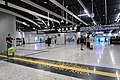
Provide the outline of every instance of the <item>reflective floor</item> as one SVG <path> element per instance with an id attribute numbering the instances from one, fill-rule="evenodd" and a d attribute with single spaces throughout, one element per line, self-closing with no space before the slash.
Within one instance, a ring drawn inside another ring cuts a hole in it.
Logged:
<path id="1" fill-rule="evenodd" d="M 37 43 L 35 44 L 27 44 L 16 48 L 16 53 L 14 58 L 7 58 L 4 54 L 0 54 L 0 74 L 0 80 L 44 80 L 67 80 L 65 79 L 74 80 L 119 80 L 120 78 L 120 58 L 119 60 L 120 54 L 120 45 L 108 45 L 107 43 L 102 42 L 98 43 L 94 43 L 94 49 L 92 50 L 87 49 L 85 45 L 83 51 L 80 50 L 80 46 L 75 44 L 76 43 L 71 43 L 64 45 L 51 45 L 51 47 L 46 46 L 48 45 L 42 44 Z"/>
<path id="2" fill-rule="evenodd" d="M 84 79 L 79 79 L 72 77 L 67 76 L 53 73 L 44 71 L 43 70 L 39 70 L 23 66 L 19 65 L 6 62 L 2 61 L 0 61 L 0 80 L 82 80 Z"/>
<path id="3" fill-rule="evenodd" d="M 94 49 L 92 50 L 87 49 L 85 45 L 83 51 L 80 50 L 80 46 L 75 44 L 76 43 L 73 43 L 65 45 L 51 45 L 51 47 L 46 46 L 48 45 L 42 44 L 29 44 L 19 47 L 17 47 L 17 50 L 16 55 L 23 56 L 38 58 L 53 60 L 57 61 L 61 61 L 75 63 L 91 65 L 105 67 L 115 68 L 119 68 L 120 70 L 120 52 L 119 54 L 120 50 L 120 45 L 112 45 L 108 46 L 108 44 L 106 44 L 102 42 L 100 43 L 95 43 L 94 45 Z"/>

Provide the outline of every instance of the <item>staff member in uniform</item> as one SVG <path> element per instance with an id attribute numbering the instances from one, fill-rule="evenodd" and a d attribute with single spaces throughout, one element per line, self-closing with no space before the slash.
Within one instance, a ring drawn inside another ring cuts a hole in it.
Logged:
<path id="1" fill-rule="evenodd" d="M 8 50 L 11 46 L 12 48 L 12 41 L 16 39 L 13 39 L 10 34 L 8 34 L 7 38 L 6 36 L 7 48 L 7 57 L 8 55 Z"/>

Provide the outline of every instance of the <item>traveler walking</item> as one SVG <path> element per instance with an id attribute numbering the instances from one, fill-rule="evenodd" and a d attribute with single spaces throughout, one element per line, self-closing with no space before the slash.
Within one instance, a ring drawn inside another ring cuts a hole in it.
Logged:
<path id="1" fill-rule="evenodd" d="M 90 48 L 90 40 L 89 36 L 87 36 L 86 41 L 87 48 Z"/>
<path id="2" fill-rule="evenodd" d="M 51 43 L 51 38 L 48 37 L 47 41 L 48 45 L 49 47 Z"/>
<path id="3" fill-rule="evenodd" d="M 84 38 L 81 34 L 80 42 L 81 50 L 83 50 L 84 40 Z"/>
<path id="4" fill-rule="evenodd" d="M 56 45 L 57 40 L 57 36 L 55 36 L 54 41 Z"/>

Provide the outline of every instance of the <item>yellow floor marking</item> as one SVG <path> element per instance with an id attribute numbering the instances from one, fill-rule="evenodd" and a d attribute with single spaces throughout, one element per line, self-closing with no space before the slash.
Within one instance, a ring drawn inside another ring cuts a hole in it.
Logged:
<path id="1" fill-rule="evenodd" d="M 32 59 L 27 59 L 12 57 L 14 58 L 10 58 L 14 60 L 26 62 L 34 64 L 38 64 L 42 65 L 47 66 L 58 68 L 66 69 L 69 70 L 73 70 L 81 72 L 89 73 L 99 75 L 110 77 L 118 78 L 119 77 L 120 79 L 120 74 L 111 73 L 107 72 L 99 71 L 90 70 L 81 68 L 77 68 L 70 66 L 61 65 L 49 63 L 44 62 L 40 61 L 30 60 Z M 1 57 L 5 57 L 6 59 L 6 56 L 0 55 Z"/>
<path id="2" fill-rule="evenodd" d="M 2 55 L 0 55 L 0 56 L 0 57 L 7 58 L 9 57 Z"/>

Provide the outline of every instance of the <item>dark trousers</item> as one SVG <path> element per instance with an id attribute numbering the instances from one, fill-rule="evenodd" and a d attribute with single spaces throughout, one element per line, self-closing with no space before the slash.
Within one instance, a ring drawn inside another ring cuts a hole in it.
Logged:
<path id="1" fill-rule="evenodd" d="M 7 44 L 7 57 L 8 55 L 8 50 L 11 46 L 12 48 L 12 45 L 8 43 Z"/>
<path id="2" fill-rule="evenodd" d="M 87 48 L 91 47 L 90 46 L 90 42 L 87 42 Z"/>
<path id="3" fill-rule="evenodd" d="M 56 41 L 55 39 L 55 43 L 56 45 Z"/>
<path id="4" fill-rule="evenodd" d="M 50 46 L 50 43 L 48 43 L 48 46 Z"/>

